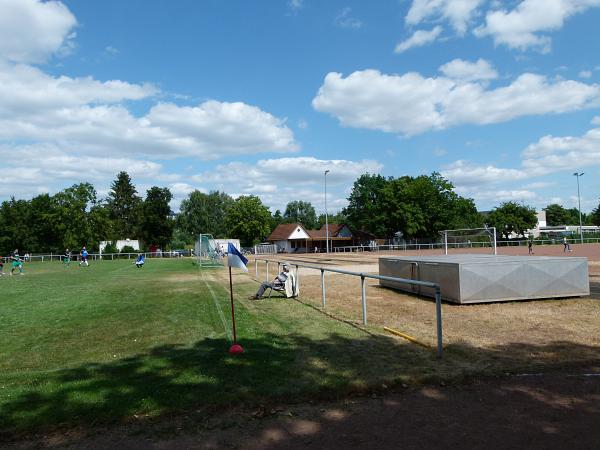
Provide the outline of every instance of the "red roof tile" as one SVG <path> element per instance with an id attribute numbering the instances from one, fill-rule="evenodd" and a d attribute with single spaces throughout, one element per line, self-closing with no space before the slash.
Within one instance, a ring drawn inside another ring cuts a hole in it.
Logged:
<path id="1" fill-rule="evenodd" d="M 310 234 L 301 224 L 295 223 L 286 223 L 284 224 L 280 224 L 275 228 L 271 234 L 267 239 L 269 241 L 274 241 L 287 240 L 292 233 L 299 227 L 303 230 L 310 235 Z"/>

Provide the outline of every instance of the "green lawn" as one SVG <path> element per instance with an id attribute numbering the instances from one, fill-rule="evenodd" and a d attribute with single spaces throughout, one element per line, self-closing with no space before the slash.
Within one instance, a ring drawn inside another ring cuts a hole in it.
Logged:
<path id="1" fill-rule="evenodd" d="M 238 340 L 248 350 L 241 356 L 230 356 L 227 351 L 231 343 L 231 328 L 228 286 L 225 269 L 199 269 L 188 259 L 172 260 L 149 260 L 143 269 L 136 269 L 131 260 L 94 262 L 88 267 L 64 267 L 58 262 L 30 263 L 26 265 L 26 276 L 1 277 L 0 330 L 0 427 L 3 431 L 30 430 L 65 424 L 108 422 L 138 415 L 158 415 L 165 412 L 275 399 L 298 400 L 317 395 L 332 395 L 409 378 L 413 368 L 402 370 L 402 360 L 419 360 L 421 366 L 435 367 L 434 353 L 389 339 L 372 336 L 354 327 L 331 319 L 296 301 L 279 298 L 257 302 L 246 300 L 247 295 L 256 289 L 256 284 L 246 274 L 235 274 Z"/>

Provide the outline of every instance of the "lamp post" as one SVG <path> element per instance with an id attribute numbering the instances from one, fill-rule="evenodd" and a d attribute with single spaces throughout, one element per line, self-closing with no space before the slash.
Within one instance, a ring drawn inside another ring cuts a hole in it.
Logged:
<path id="1" fill-rule="evenodd" d="M 582 220 L 581 206 L 580 199 L 580 189 L 579 178 L 585 174 L 583 173 L 576 172 L 572 175 L 577 177 L 577 182 L 578 200 L 578 204 L 579 216 L 580 228 L 579 226 L 580 232 L 580 236 L 581 244 L 583 244 Z"/>
<path id="2" fill-rule="evenodd" d="M 324 184 L 325 206 L 325 215 L 326 237 L 326 253 L 329 253 L 329 235 L 328 222 L 327 201 L 327 174 L 331 171 L 329 170 L 325 170 L 324 175 Z"/>

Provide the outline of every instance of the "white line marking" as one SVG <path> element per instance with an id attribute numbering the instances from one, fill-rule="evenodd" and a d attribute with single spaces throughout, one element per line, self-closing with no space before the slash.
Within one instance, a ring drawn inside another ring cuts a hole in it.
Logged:
<path id="1" fill-rule="evenodd" d="M 228 326 L 223 313 L 220 306 L 215 294 L 212 288 L 206 279 L 201 269 L 200 270 L 201 274 L 204 282 L 208 288 L 210 292 L 222 323 L 225 331 L 230 341 L 233 341 L 232 333 Z"/>

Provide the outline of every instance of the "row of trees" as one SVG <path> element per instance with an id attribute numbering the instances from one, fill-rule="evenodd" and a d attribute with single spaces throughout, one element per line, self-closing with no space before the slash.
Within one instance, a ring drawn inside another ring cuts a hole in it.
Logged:
<path id="1" fill-rule="evenodd" d="M 174 223 L 169 205 L 172 195 L 168 188 L 154 186 L 147 190 L 145 200 L 138 196 L 129 176 L 126 172 L 121 172 L 117 176 L 106 199 L 98 199 L 96 189 L 89 183 L 76 184 L 54 195 L 42 194 L 28 201 L 13 198 L 0 204 L 0 251 L 3 255 L 16 248 L 31 252 L 60 252 L 67 248 L 78 249 L 85 245 L 92 249 L 97 249 L 100 241 L 127 238 L 140 238 L 148 244 L 152 243 L 164 248 L 172 238 Z"/>
<path id="2" fill-rule="evenodd" d="M 289 202 L 283 213 L 277 209 L 273 215 L 257 196 L 241 196 L 235 199 L 223 192 L 215 191 L 207 193 L 195 191 L 182 201 L 179 214 L 172 214 L 169 204 L 173 197 L 168 188 L 154 186 L 147 190 L 145 198 L 141 199 L 127 172 L 119 172 L 106 199 L 99 199 L 93 186 L 88 183 L 77 184 L 54 195 L 42 194 L 28 201 L 12 199 L 0 204 L 0 251 L 4 253 L 16 248 L 34 252 L 58 252 L 65 248 L 79 248 L 84 245 L 96 250 L 100 241 L 126 238 L 141 239 L 147 246 L 154 244 L 161 248 L 178 248 L 194 242 L 198 233 L 209 233 L 217 237 L 237 237 L 244 247 L 264 240 L 278 224 L 299 222 L 309 229 L 320 228 L 325 222 L 325 215 L 317 215 L 312 203 L 303 200 Z M 348 199 L 348 206 L 338 213 L 329 216 L 330 223 L 346 223 L 353 230 L 362 231 L 381 238 L 390 238 L 400 231 L 405 238 L 437 238 L 443 229 L 480 228 L 485 224 L 496 227 L 500 235 L 506 238 L 513 233 L 524 236 L 526 231 L 536 226 L 536 214 L 533 208 L 513 202 L 505 202 L 486 215 L 479 214 L 472 199 L 462 197 L 456 193 L 453 184 L 434 171 L 431 175 L 391 177 L 365 173 L 355 181 Z M 555 203 L 546 208 L 548 225 L 575 224 L 579 221 L 578 209 L 566 209 Z M 600 224 L 600 207 L 582 216 L 585 224 Z"/>

